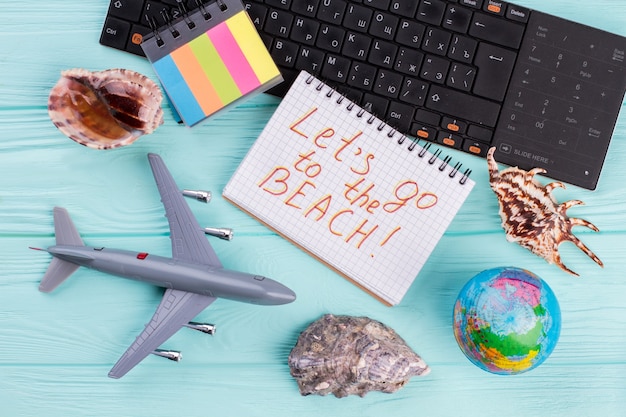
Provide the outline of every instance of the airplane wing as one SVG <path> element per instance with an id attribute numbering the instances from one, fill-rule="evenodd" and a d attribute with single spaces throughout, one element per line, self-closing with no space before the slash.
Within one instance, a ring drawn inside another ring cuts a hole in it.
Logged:
<path id="1" fill-rule="evenodd" d="M 160 156 L 155 154 L 149 154 L 148 157 L 166 213 L 170 228 L 170 236 L 172 244 L 172 254 L 174 258 L 206 264 L 213 266 L 222 267 L 221 263 L 202 230 L 170 173 Z"/>
<path id="2" fill-rule="evenodd" d="M 117 362 L 107 376 L 113 378 L 119 378 L 123 376 L 181 328 L 212 303 L 217 298 L 173 289 L 167 289 L 154 315 L 143 331 Z"/>
<path id="3" fill-rule="evenodd" d="M 149 154 L 148 157 L 167 217 L 169 223 L 173 258 L 185 260 L 202 264 L 221 267 L 222 265 L 186 202 L 182 194 L 161 158 L 155 154 Z M 109 376 L 113 378 L 120 378 L 140 362 L 214 301 L 214 297 L 172 289 L 167 289 L 154 315 L 142 332 L 109 372 Z"/>

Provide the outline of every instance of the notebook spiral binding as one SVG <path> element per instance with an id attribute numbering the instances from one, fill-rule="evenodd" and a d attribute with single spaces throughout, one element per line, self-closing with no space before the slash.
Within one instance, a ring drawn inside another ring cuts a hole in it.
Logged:
<path id="1" fill-rule="evenodd" d="M 181 36 L 181 35 L 174 25 L 175 21 L 174 20 L 167 10 L 161 10 L 160 14 L 165 24 L 160 26 L 157 23 L 156 19 L 152 16 L 145 15 L 146 19 L 159 47 L 163 47 L 165 43 L 159 32 L 165 29 L 169 30 L 175 39 Z M 178 9 L 181 16 L 175 19 L 177 22 L 181 20 L 185 22 L 189 30 L 195 29 L 196 25 L 189 17 L 189 11 L 182 0 L 176 0 Z M 212 14 L 208 10 L 205 3 L 201 0 L 195 0 L 196 7 L 202 14 L 203 18 L 207 21 L 213 18 Z M 228 7 L 223 0 L 214 0 L 221 12 L 228 11 Z"/>
<path id="2" fill-rule="evenodd" d="M 420 139 L 411 139 L 404 134 L 400 134 L 400 138 L 396 141 L 401 146 L 407 139 L 411 140 L 406 149 L 412 152 L 419 145 L 421 149 L 418 153 L 418 157 L 423 158 L 430 149 L 432 144 L 428 142 L 421 146 Z M 432 165 L 438 161 L 442 161 L 438 168 L 442 173 L 452 161 L 452 156 L 446 155 L 442 160 L 440 157 L 442 153 L 441 149 L 436 149 L 427 162 Z M 383 121 L 378 119 L 381 123 L 376 128 L 382 132 L 385 128 L 389 128 L 387 135 L 390 139 L 395 137 L 398 131 Z M 347 98 L 329 85 L 329 89 L 325 94 L 330 100 L 336 92 L 338 95 L 336 102 L 339 106 Z M 462 163 L 457 161 L 448 174 L 450 178 L 455 178 L 462 168 Z M 472 171 L 469 168 L 464 171 L 462 176 L 459 181 L 462 186 L 466 183 Z M 371 125 L 377 120 L 376 115 L 370 114 L 367 123 Z M 360 107 L 355 116 L 361 118 L 367 111 Z M 345 109 L 351 112 L 356 105 L 354 102 L 349 102 Z M 320 82 L 314 89 L 321 91 L 327 84 Z M 316 78 L 312 75 L 304 81 L 310 85 Z"/>

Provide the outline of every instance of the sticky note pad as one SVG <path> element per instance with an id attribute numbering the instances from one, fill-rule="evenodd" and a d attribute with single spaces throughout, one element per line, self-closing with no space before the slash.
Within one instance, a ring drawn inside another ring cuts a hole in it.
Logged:
<path id="1" fill-rule="evenodd" d="M 147 36 L 141 46 L 154 68 L 171 102 L 185 124 L 191 127 L 220 110 L 252 94 L 264 91 L 282 81 L 281 75 L 245 10 L 240 0 L 220 0 L 204 5 L 192 13 L 183 15 Z"/>

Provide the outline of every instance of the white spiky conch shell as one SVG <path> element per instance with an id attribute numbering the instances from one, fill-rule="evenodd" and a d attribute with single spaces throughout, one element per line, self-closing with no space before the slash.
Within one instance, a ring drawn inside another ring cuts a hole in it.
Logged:
<path id="1" fill-rule="evenodd" d="M 75 141 L 90 148 L 101 149 L 110 149 L 130 144 L 143 135 L 151 133 L 163 122 L 163 112 L 161 108 L 162 94 L 157 84 L 142 74 L 126 69 L 111 69 L 94 72 L 83 69 L 72 69 L 61 72 L 61 77 L 50 93 L 48 103 L 48 110 L 50 118 L 60 131 Z"/>
<path id="2" fill-rule="evenodd" d="M 536 168 L 526 171 L 513 166 L 499 172 L 494 156 L 496 148 L 492 147 L 488 152 L 487 157 L 491 187 L 498 199 L 502 224 L 508 241 L 517 243 L 549 262 L 555 264 L 565 271 L 573 275 L 579 275 L 564 265 L 558 250 L 559 246 L 562 242 L 569 241 L 573 243 L 595 262 L 602 267 L 602 261 L 577 237 L 573 234 L 572 227 L 577 226 L 583 226 L 597 232 L 598 228 L 587 220 L 569 217 L 566 212 L 572 206 L 585 204 L 580 200 L 571 200 L 559 204 L 551 193 L 556 188 L 566 188 L 562 182 L 553 182 L 544 186 L 535 179 L 535 175 L 547 172 L 541 168 Z"/>

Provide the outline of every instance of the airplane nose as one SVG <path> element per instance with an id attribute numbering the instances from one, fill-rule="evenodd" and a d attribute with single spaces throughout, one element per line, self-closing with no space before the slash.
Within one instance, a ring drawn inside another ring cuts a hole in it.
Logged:
<path id="1" fill-rule="evenodd" d="M 294 302 L 296 298 L 296 294 L 290 289 L 286 287 L 285 288 L 286 290 L 284 294 L 283 295 L 283 299 L 285 300 L 285 304 L 288 303 Z"/>
<path id="2" fill-rule="evenodd" d="M 274 281 L 272 287 L 273 288 L 268 289 L 268 294 L 272 301 L 272 304 L 278 305 L 287 304 L 293 302 L 296 298 L 296 294 L 292 290 L 280 283 Z"/>

